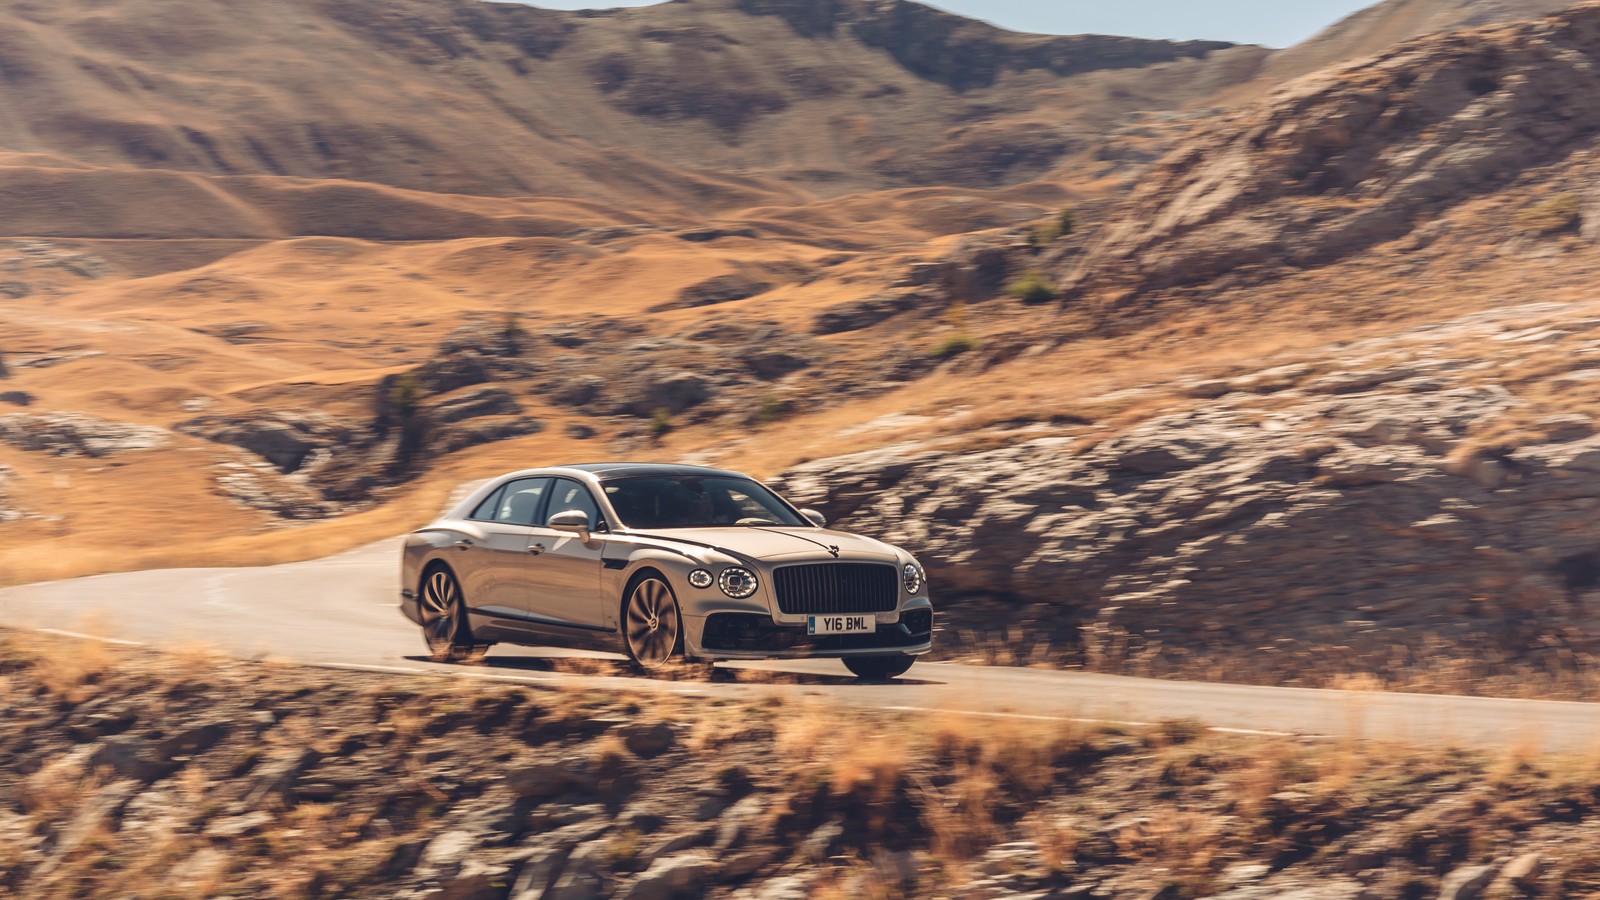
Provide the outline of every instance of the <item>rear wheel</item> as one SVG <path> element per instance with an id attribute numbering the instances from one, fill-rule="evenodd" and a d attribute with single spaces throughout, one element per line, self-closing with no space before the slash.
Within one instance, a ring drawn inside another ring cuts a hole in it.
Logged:
<path id="1" fill-rule="evenodd" d="M 624 604 L 623 631 L 625 651 L 636 668 L 647 673 L 657 672 L 667 666 L 681 649 L 682 637 L 682 620 L 675 596 L 665 581 L 655 576 L 649 576 L 634 584 Z"/>
<path id="2" fill-rule="evenodd" d="M 474 641 L 468 619 L 465 598 L 454 575 L 447 568 L 439 567 L 431 571 L 424 580 L 419 603 L 423 635 L 431 661 L 437 662 L 481 662 L 491 645 Z"/>
<path id="3" fill-rule="evenodd" d="M 909 670 L 915 661 L 913 656 L 898 655 L 894 656 L 862 657 L 845 657 L 843 661 L 847 669 L 858 678 L 865 680 L 885 680 L 899 677 Z"/>

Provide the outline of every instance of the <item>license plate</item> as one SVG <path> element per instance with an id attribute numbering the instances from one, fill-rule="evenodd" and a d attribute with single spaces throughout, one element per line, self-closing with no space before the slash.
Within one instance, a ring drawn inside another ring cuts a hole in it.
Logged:
<path id="1" fill-rule="evenodd" d="M 855 615 L 841 615 L 837 616 L 808 616 L 808 635 L 832 635 L 876 632 L 875 617 Z"/>

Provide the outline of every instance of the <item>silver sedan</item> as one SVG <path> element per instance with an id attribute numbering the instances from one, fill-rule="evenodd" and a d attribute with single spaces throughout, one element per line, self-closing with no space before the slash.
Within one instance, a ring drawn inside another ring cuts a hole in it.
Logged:
<path id="1" fill-rule="evenodd" d="M 495 643 L 592 647 L 624 653 L 640 671 L 658 670 L 675 659 L 705 662 L 732 659 L 835 657 L 860 678 L 897 678 L 932 647 L 933 611 L 924 570 L 911 553 L 873 539 L 827 528 L 821 514 L 796 508 L 754 479 L 739 473 L 689 466 L 622 463 L 563 466 L 510 473 L 483 485 L 442 518 L 406 537 L 402 556 L 401 611 L 420 626 L 431 657 L 439 661 L 477 660 Z"/>

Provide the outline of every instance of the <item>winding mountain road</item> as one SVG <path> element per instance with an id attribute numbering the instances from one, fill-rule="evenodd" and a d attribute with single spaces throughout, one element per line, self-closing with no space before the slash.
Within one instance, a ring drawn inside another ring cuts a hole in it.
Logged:
<path id="1" fill-rule="evenodd" d="M 685 682 L 628 676 L 618 661 L 615 674 L 574 674 L 556 669 L 553 656 L 600 656 L 569 651 L 497 647 L 483 666 L 439 666 L 424 659 L 419 631 L 397 612 L 398 542 L 391 540 L 321 560 L 259 568 L 161 570 L 108 575 L 0 590 L 0 620 L 14 627 L 158 647 L 204 644 L 244 658 L 267 657 L 304 664 L 409 676 L 435 674 L 538 683 L 574 683 L 596 688 L 701 695 L 786 695 L 842 707 L 1063 720 L 1153 721 L 1193 717 L 1220 731 L 1382 739 L 1429 745 L 1460 744 L 1532 750 L 1584 751 L 1600 743 L 1600 704 L 1276 688 L 1142 679 L 1081 673 L 919 662 L 899 683 L 862 684 L 848 677 L 839 663 L 830 660 L 724 664 L 774 675 Z"/>

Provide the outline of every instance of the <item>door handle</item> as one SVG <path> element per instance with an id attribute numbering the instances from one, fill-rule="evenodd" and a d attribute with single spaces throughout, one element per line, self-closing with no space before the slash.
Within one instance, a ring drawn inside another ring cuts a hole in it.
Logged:
<path id="1" fill-rule="evenodd" d="M 466 550 L 470 549 L 475 545 L 469 540 L 464 539 L 455 542 L 454 546 L 460 550 Z"/>
<path id="2" fill-rule="evenodd" d="M 545 545 L 536 543 L 529 547 L 528 552 L 533 555 L 539 555 L 546 551 Z"/>

